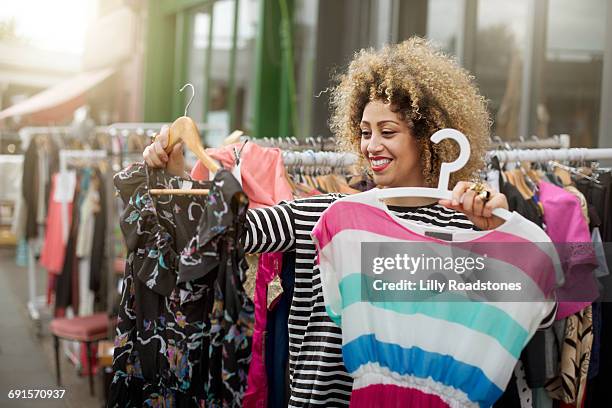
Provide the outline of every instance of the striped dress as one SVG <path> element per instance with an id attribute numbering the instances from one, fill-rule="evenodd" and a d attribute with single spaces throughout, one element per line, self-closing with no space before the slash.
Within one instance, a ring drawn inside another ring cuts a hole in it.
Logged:
<path id="1" fill-rule="evenodd" d="M 424 248 L 433 248 L 434 254 L 443 253 L 450 244 L 427 234 L 433 230 L 449 233 L 448 229 L 432 228 L 398 217 L 378 200 L 374 190 L 337 200 L 320 218 L 312 233 L 317 249 L 317 263 L 320 267 L 318 286 L 324 295 L 325 309 L 329 317 L 341 327 L 343 359 L 347 370 L 354 379 L 350 406 L 357 407 L 396 406 L 435 407 L 489 407 L 500 397 L 508 382 L 522 350 L 545 318 L 550 319 L 556 304 L 549 300 L 561 270 L 553 245 L 544 246 L 551 241 L 540 228 L 516 213 L 503 225 L 492 231 L 459 231 L 452 234 L 453 241 L 474 249 L 474 243 L 494 244 L 488 247 L 487 268 L 484 272 L 522 280 L 522 295 L 527 291 L 541 296 L 530 301 L 485 302 L 481 301 L 426 301 L 422 302 L 373 300 L 364 296 L 364 282 L 370 283 L 360 255 L 362 242 L 419 242 L 419 247 L 412 246 L 419 252 Z M 421 278 L 427 273 L 420 269 Z M 520 248 L 519 257 L 514 249 Z"/>
<path id="2" fill-rule="evenodd" d="M 344 196 L 339 194 L 329 194 L 281 203 L 273 207 L 249 210 L 247 214 L 248 224 L 244 243 L 248 253 L 257 253 L 283 251 L 296 251 L 296 261 L 294 298 L 290 309 L 289 324 L 289 363 L 291 387 L 290 407 L 336 407 L 349 405 L 353 380 L 344 367 L 342 356 L 342 332 L 326 313 L 318 268 L 315 264 L 315 246 L 311 236 L 312 229 L 324 211 L 334 202 Z M 418 208 L 402 207 L 390 207 L 391 211 L 398 217 L 424 225 L 443 227 L 445 231 L 473 229 L 473 224 L 462 214 L 435 204 Z"/>

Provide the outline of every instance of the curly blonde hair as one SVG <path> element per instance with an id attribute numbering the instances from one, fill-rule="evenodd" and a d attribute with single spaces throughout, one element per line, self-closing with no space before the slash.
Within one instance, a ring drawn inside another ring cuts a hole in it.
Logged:
<path id="1" fill-rule="evenodd" d="M 414 37 L 399 44 L 386 46 L 379 50 L 367 49 L 358 52 L 348 67 L 348 71 L 337 78 L 338 84 L 332 91 L 331 100 L 332 115 L 330 121 L 330 128 L 335 135 L 342 150 L 355 152 L 361 156 L 360 147 L 362 114 L 367 103 L 374 100 L 380 100 L 390 105 L 411 128 L 419 146 L 425 183 L 429 186 L 437 186 L 441 163 L 455 161 L 460 150 L 455 142 L 448 140 L 435 144 L 430 141 L 429 137 L 442 128 L 454 128 L 466 134 L 471 146 L 470 161 L 460 170 L 451 174 L 450 189 L 459 181 L 471 179 L 483 167 L 485 154 L 489 141 L 490 122 L 485 99 L 479 93 L 472 77 L 453 60 L 435 49 L 425 39 Z"/>

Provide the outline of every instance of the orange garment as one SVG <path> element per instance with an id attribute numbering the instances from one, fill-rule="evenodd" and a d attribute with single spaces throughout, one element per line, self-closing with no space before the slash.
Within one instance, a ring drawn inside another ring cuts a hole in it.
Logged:
<path id="1" fill-rule="evenodd" d="M 235 161 L 233 147 L 239 151 L 242 147 L 240 155 L 241 163 L 242 186 L 250 201 L 249 208 L 258 208 L 272 206 L 283 200 L 293 200 L 292 192 L 286 178 L 284 164 L 282 158 L 282 151 L 277 148 L 261 147 L 255 143 L 247 142 L 243 149 L 243 143 L 234 144 L 218 148 L 210 148 L 205 151 L 213 158 L 221 163 L 225 168 L 230 169 L 234 166 Z M 209 170 L 198 161 L 191 173 L 191 177 L 197 180 L 209 180 Z"/>

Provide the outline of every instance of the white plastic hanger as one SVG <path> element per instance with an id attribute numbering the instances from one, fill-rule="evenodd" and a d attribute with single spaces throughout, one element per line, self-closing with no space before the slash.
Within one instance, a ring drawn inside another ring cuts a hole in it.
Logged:
<path id="1" fill-rule="evenodd" d="M 386 188 L 377 190 L 377 198 L 381 200 L 389 198 L 406 197 L 422 197 L 452 200 L 452 191 L 448 189 L 450 177 L 450 173 L 455 172 L 462 168 L 468 162 L 471 152 L 470 145 L 466 136 L 458 130 L 446 128 L 438 131 L 431 136 L 431 141 L 436 144 L 445 139 L 452 139 L 457 142 L 460 148 L 459 157 L 454 161 L 450 163 L 442 163 L 437 188 L 417 187 L 408 187 Z M 511 212 L 502 208 L 497 208 L 493 210 L 492 214 L 506 221 L 511 217 Z"/>

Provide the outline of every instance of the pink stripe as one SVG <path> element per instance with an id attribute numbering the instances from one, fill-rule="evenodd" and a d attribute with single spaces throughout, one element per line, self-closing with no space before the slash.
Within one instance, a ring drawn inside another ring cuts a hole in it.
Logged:
<path id="1" fill-rule="evenodd" d="M 350 408 L 373 407 L 383 407 L 387 408 L 398 407 L 441 408 L 449 408 L 449 405 L 436 395 L 428 394 L 416 389 L 407 388 L 395 385 L 374 384 L 363 388 L 355 389 L 351 393 Z"/>
<path id="2" fill-rule="evenodd" d="M 437 243 L 441 245 L 452 245 L 476 253 L 483 253 L 485 248 L 470 248 L 473 243 L 498 243 L 509 244 L 513 243 L 530 244 L 529 256 L 525 256 L 523 244 L 520 251 L 511 250 L 507 247 L 495 247 L 491 245 L 486 247 L 487 256 L 491 258 L 511 264 L 525 272 L 540 288 L 546 295 L 554 288 L 556 280 L 552 261 L 548 255 L 532 242 L 512 234 L 499 231 L 492 231 L 471 241 L 461 242 L 448 242 L 419 234 L 398 223 L 395 219 L 381 209 L 365 204 L 360 203 L 337 201 L 324 212 L 312 233 L 318 243 L 318 251 L 324 249 L 333 239 L 337 234 L 345 230 L 361 230 L 405 241 Z M 534 260 L 537 260 L 537 268 L 534 268 Z"/>

